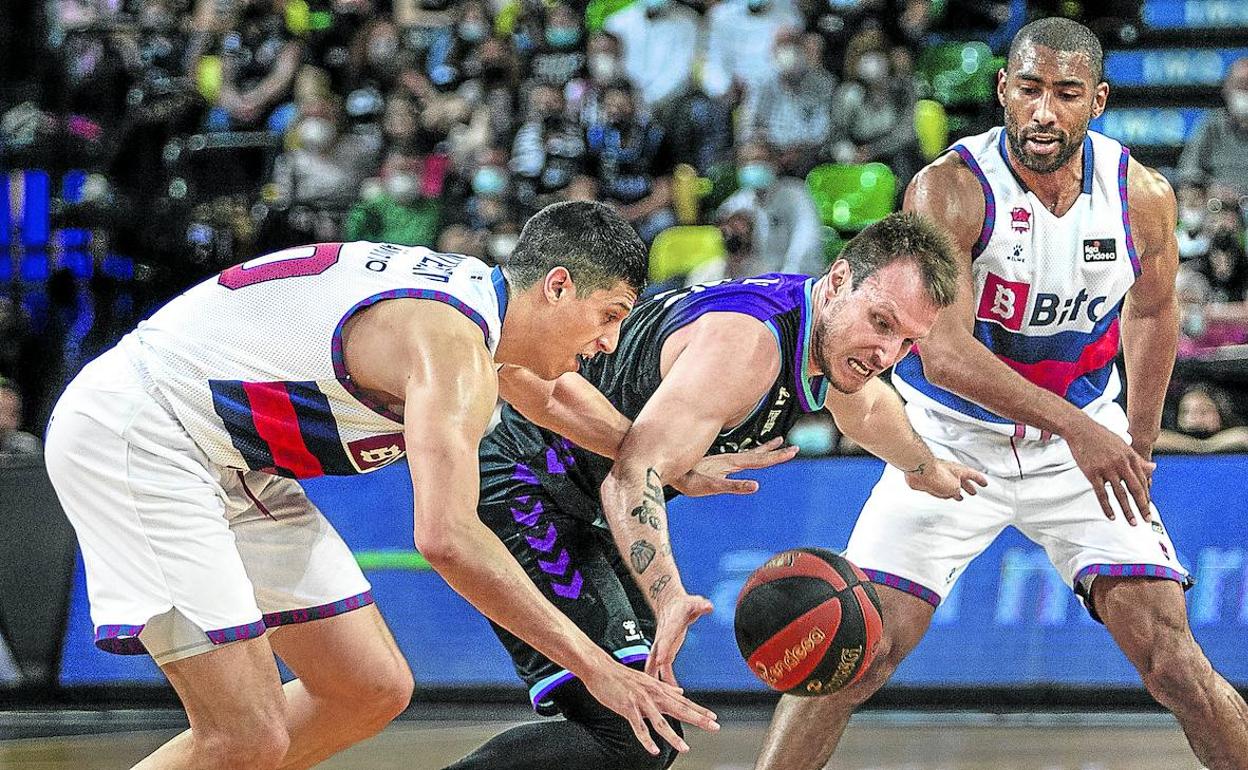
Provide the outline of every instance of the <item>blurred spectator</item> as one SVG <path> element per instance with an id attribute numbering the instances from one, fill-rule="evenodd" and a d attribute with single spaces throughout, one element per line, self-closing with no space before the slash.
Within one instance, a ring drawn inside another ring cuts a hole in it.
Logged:
<path id="1" fill-rule="evenodd" d="M 554 196 L 566 188 L 574 178 L 584 172 L 587 154 L 585 136 L 579 125 L 568 118 L 565 112 L 562 93 L 556 86 L 538 83 L 530 91 L 527 118 L 516 133 L 512 146 L 510 168 L 514 173 L 517 202 L 521 206 L 520 219 L 526 219 L 545 205 L 556 200 Z"/>
<path id="2" fill-rule="evenodd" d="M 0 455 L 9 454 L 39 454 L 42 450 L 42 444 L 36 436 L 21 430 L 23 409 L 21 394 L 16 384 L 7 379 L 0 378 Z"/>
<path id="3" fill-rule="evenodd" d="M 773 54 L 777 38 L 784 30 L 799 30 L 803 28 L 802 19 L 791 6 L 778 0 L 738 0 L 718 4 L 708 12 L 708 37 L 706 59 L 702 74 L 702 85 L 707 94 L 716 98 L 727 98 L 735 102 L 751 97 L 755 89 L 776 77 L 777 67 Z"/>
<path id="4" fill-rule="evenodd" d="M 378 158 L 375 151 L 360 137 L 344 133 L 340 106 L 333 99 L 309 106 L 298 119 L 292 130 L 294 147 L 278 157 L 274 168 L 275 202 L 291 211 L 293 229 L 319 240 L 334 240 L 347 210 L 356 199 L 361 182 L 376 170 Z"/>
<path id="5" fill-rule="evenodd" d="M 284 131 L 283 114 L 274 112 L 290 95 L 293 82 L 302 58 L 303 45 L 287 31 L 282 14 L 275 0 L 244 0 L 235 29 L 226 33 L 222 40 L 223 67 L 219 108 L 210 119 L 210 126 L 219 129 L 247 130 L 267 129 L 277 131 Z M 276 116 L 278 122 L 269 125 L 270 116 Z"/>
<path id="6" fill-rule="evenodd" d="M 776 79 L 760 90 L 750 114 L 751 120 L 745 131 L 745 139 L 756 139 L 767 143 L 778 151 L 780 168 L 802 177 L 815 165 L 818 150 L 827 144 L 832 135 L 832 101 L 837 82 L 819 63 L 817 35 L 806 36 L 787 32 L 778 37 L 775 55 L 778 71 Z M 804 37 L 813 38 L 814 44 L 804 44 Z"/>
<path id="7" fill-rule="evenodd" d="M 1186 262 L 1180 266 L 1176 282 L 1177 297 L 1180 307 L 1180 335 L 1178 353 L 1180 359 L 1196 357 L 1222 346 L 1248 343 L 1248 307 L 1243 303 L 1214 303 L 1211 299 L 1211 287 L 1208 279 Z"/>
<path id="8" fill-rule="evenodd" d="M 679 99 L 692 88 L 693 75 L 700 47 L 700 19 L 693 10 L 675 0 L 640 0 L 608 17 L 604 29 L 619 38 L 622 49 L 624 72 L 632 83 L 641 102 L 652 111 L 661 113 L 666 102 Z"/>
<path id="9" fill-rule="evenodd" d="M 547 7 L 542 30 L 542 39 L 531 59 L 529 76 L 538 82 L 562 87 L 584 70 L 586 63 L 582 14 L 578 14 L 570 5 L 562 2 L 554 2 Z"/>
<path id="10" fill-rule="evenodd" d="M 603 121 L 589 127 L 586 133 L 591 167 L 600 186 L 600 200 L 617 205 L 622 216 L 631 223 L 643 240 L 649 243 L 659 232 L 677 223 L 671 206 L 672 192 L 671 173 L 675 165 L 670 145 L 663 128 L 638 112 L 631 86 L 624 81 L 608 87 L 604 96 Z"/>
<path id="11" fill-rule="evenodd" d="M 565 92 L 567 112 L 583 126 L 589 126 L 601 121 L 603 95 L 607 86 L 625 77 L 624 65 L 620 53 L 621 43 L 613 34 L 599 33 L 590 37 L 587 43 L 587 53 L 585 75 L 568 83 Z"/>
<path id="12" fill-rule="evenodd" d="M 1178 215 L 1177 230 L 1176 234 L 1180 258 L 1184 260 L 1196 259 L 1207 255 L 1210 243 L 1210 235 L 1204 230 L 1208 219 L 1210 201 L 1204 185 L 1189 184 L 1181 186 L 1177 191 Z"/>
<path id="13" fill-rule="evenodd" d="M 739 146 L 737 171 L 740 188 L 719 207 L 717 219 L 725 233 L 726 258 L 720 263 L 707 263 L 689 282 L 697 282 L 775 272 L 819 275 L 825 266 L 822 247 L 822 227 L 814 201 L 802 179 L 780 176 L 771 150 L 763 142 L 748 142 Z"/>
<path id="14" fill-rule="evenodd" d="M 1185 145 L 1179 160 L 1179 175 L 1181 182 L 1190 184 L 1210 182 L 1230 187 L 1236 196 L 1248 194 L 1248 56 L 1234 62 L 1230 67 L 1222 88 L 1226 107 L 1213 111 Z"/>
<path id="15" fill-rule="evenodd" d="M 923 163 L 914 127 L 915 87 L 908 74 L 896 72 L 897 58 L 891 58 L 882 35 L 875 31 L 866 31 L 852 40 L 846 62 L 847 80 L 837 89 L 834 99 L 833 113 L 839 125 L 829 155 L 838 163 L 883 162 L 891 167 L 901 191 Z"/>
<path id="16" fill-rule="evenodd" d="M 490 39 L 491 20 L 484 2 L 465 2 L 457 7 L 458 15 L 453 25 L 438 32 L 429 45 L 425 61 L 426 74 L 430 82 L 441 91 L 452 91 L 466 79 L 480 74 L 469 71 L 468 62 L 474 59 L 478 48 Z"/>
<path id="17" fill-rule="evenodd" d="M 440 207 L 437 200 L 427 198 L 422 195 L 422 181 L 417 168 L 410 166 L 391 166 L 384 170 L 379 183 L 365 185 L 361 192 L 361 198 L 349 211 L 344 227 L 344 241 L 360 240 L 432 247 L 436 245 L 440 220 Z"/>
<path id="18" fill-rule="evenodd" d="M 1245 263 L 1245 250 L 1242 232 L 1223 232 L 1215 235 L 1210 244 L 1208 253 L 1201 266 L 1202 270 L 1210 285 L 1209 301 L 1217 303 L 1242 302 L 1245 298 L 1245 290 L 1248 283 L 1248 267 Z"/>
<path id="19" fill-rule="evenodd" d="M 1224 390 L 1212 385 L 1200 383 L 1186 388 L 1179 401 L 1176 430 L 1162 429 L 1154 445 L 1154 450 L 1158 452 L 1183 452 L 1198 453 L 1248 451 L 1248 428 L 1243 427 L 1229 396 Z"/>

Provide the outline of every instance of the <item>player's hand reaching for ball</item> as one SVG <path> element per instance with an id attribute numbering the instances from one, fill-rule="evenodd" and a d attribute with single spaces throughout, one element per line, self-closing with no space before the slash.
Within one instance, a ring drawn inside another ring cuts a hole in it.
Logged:
<path id="1" fill-rule="evenodd" d="M 755 480 L 730 478 L 731 474 L 744 470 L 767 468 L 791 460 L 799 452 L 796 446 L 783 446 L 783 437 L 777 437 L 766 443 L 742 452 L 704 456 L 694 468 L 672 483 L 673 488 L 686 496 L 697 497 L 721 494 L 752 494 L 758 490 L 759 484 Z"/>
<path id="2" fill-rule="evenodd" d="M 977 487 L 987 486 L 987 479 L 983 474 L 959 463 L 937 459 L 905 473 L 906 482 L 914 490 L 924 492 L 940 499 L 951 499 L 962 500 L 964 492 L 970 495 L 977 495 Z"/>
<path id="3" fill-rule="evenodd" d="M 656 607 L 656 633 L 646 668 L 647 673 L 673 685 L 677 684 L 673 668 L 675 658 L 684 642 L 688 629 L 696 620 L 712 611 L 713 605 L 704 597 L 683 592 L 672 596 Z"/>
<path id="4" fill-rule="evenodd" d="M 678 751 L 684 753 L 690 748 L 663 716 L 668 715 L 682 722 L 713 732 L 720 730 L 716 714 L 686 698 L 681 688 L 606 658 L 601 669 L 582 679 L 590 694 L 603 705 L 628 720 L 637 739 L 651 755 L 658 755 L 660 751 L 651 734 L 650 728 Z"/>
<path id="5" fill-rule="evenodd" d="M 1110 520 L 1117 518 L 1105 487 L 1111 490 L 1128 524 L 1136 526 L 1136 511 L 1146 521 L 1151 521 L 1149 490 L 1151 475 L 1156 465 L 1126 443 L 1121 437 L 1089 418 L 1081 421 L 1080 426 L 1063 434 L 1078 466 L 1090 482 L 1105 515 Z"/>

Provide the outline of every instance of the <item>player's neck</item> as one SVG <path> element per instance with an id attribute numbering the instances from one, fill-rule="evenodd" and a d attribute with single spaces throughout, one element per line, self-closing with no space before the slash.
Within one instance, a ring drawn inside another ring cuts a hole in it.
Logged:
<path id="1" fill-rule="evenodd" d="M 1007 158 L 1012 169 L 1028 190 L 1054 215 L 1061 216 L 1067 212 L 1083 190 L 1083 157 L 1084 149 L 1082 144 L 1071 158 L 1058 169 L 1048 172 L 1039 172 L 1029 169 L 1017 160 L 1012 149 L 1007 143 Z"/>
<path id="2" fill-rule="evenodd" d="M 507 312 L 503 319 L 494 358 L 496 364 L 507 364 L 523 366 L 530 360 L 534 342 L 541 334 L 536 327 L 531 298 L 525 293 L 511 293 Z"/>

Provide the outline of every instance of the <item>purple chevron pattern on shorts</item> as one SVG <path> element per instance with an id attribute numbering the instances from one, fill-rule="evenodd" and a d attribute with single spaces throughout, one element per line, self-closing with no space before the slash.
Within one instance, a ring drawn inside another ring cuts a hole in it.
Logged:
<path id="1" fill-rule="evenodd" d="M 548 524 L 547 530 L 544 536 L 537 537 L 526 535 L 526 540 L 531 548 L 544 553 L 549 553 L 553 548 L 558 534 L 553 524 Z"/>
<path id="2" fill-rule="evenodd" d="M 531 496 L 525 495 L 516 498 L 517 506 L 511 507 L 510 511 L 515 521 L 527 527 L 531 527 L 536 525 L 543 510 L 541 500 L 535 501 L 530 505 Z"/>
<path id="3" fill-rule="evenodd" d="M 516 463 L 514 473 L 513 471 L 512 479 L 523 483 L 535 486 L 539 485 L 539 481 L 530 467 L 522 463 Z"/>

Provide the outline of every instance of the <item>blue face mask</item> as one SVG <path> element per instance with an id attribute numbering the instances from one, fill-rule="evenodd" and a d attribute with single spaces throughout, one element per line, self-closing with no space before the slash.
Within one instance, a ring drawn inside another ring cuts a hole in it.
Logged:
<path id="1" fill-rule="evenodd" d="M 476 43 L 485 39 L 488 34 L 488 30 L 485 25 L 477 22 L 469 22 L 465 21 L 460 24 L 458 28 L 458 35 L 460 39 L 468 43 Z"/>
<path id="2" fill-rule="evenodd" d="M 555 26 L 547 29 L 545 35 L 548 44 L 555 48 L 569 48 L 576 45 L 580 40 L 581 34 L 579 29 L 575 27 L 567 27 Z"/>
<path id="3" fill-rule="evenodd" d="M 770 186 L 776 179 L 775 171 L 766 163 L 747 163 L 739 168 L 737 174 L 738 183 L 742 188 L 753 189 L 760 189 Z"/>
<path id="4" fill-rule="evenodd" d="M 483 197 L 498 197 L 506 187 L 506 178 L 502 170 L 496 167 L 480 167 L 473 175 L 471 183 L 474 194 Z"/>

